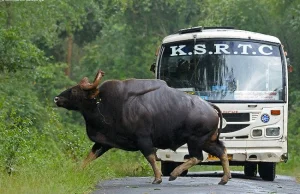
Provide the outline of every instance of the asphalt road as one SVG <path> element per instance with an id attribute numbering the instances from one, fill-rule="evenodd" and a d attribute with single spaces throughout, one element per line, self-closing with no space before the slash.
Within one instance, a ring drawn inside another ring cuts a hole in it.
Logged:
<path id="1" fill-rule="evenodd" d="M 300 185 L 296 182 L 295 178 L 277 175 L 275 180 L 273 182 L 265 181 L 258 177 L 255 177 L 250 179 L 244 176 L 242 172 L 232 172 L 232 178 L 225 186 L 217 184 L 220 180 L 221 174 L 220 172 L 206 172 L 204 173 L 190 173 L 185 177 L 179 177 L 174 181 L 168 181 L 168 177 L 163 177 L 163 182 L 159 185 L 155 185 L 151 184 L 153 177 L 129 177 L 110 180 L 100 182 L 96 187 L 96 191 L 92 194 L 205 194 L 239 194 L 246 193 L 248 194 L 253 193 L 257 194 L 259 193 L 280 194 L 278 193 L 287 194 L 296 194 L 300 193 Z"/>

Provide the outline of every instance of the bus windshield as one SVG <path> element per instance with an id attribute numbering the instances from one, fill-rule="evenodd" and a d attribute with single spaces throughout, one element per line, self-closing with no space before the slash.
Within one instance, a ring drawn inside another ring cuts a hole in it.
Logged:
<path id="1" fill-rule="evenodd" d="M 212 40 L 200 41 L 188 40 L 190 41 L 164 44 L 162 48 L 158 66 L 158 78 L 166 81 L 169 86 L 201 96 L 203 99 L 211 101 L 282 101 L 284 88 L 283 65 L 279 44 L 272 44 L 257 42 L 229 40 Z"/>

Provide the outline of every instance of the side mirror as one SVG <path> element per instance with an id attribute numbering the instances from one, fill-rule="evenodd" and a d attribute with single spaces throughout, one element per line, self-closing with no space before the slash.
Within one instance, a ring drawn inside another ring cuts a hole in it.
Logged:
<path id="1" fill-rule="evenodd" d="M 150 68 L 150 72 L 151 70 L 154 74 L 155 72 L 156 63 L 153 63 Z"/>
<path id="2" fill-rule="evenodd" d="M 293 67 L 290 62 L 290 59 L 289 58 L 285 59 L 287 60 L 287 65 L 288 71 L 289 73 L 293 72 Z"/>

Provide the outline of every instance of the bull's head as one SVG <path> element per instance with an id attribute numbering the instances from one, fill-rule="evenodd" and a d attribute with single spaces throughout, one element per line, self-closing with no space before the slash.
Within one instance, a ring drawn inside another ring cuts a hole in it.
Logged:
<path id="1" fill-rule="evenodd" d="M 79 84 L 66 90 L 54 98 L 54 102 L 55 102 L 57 106 L 67 108 L 65 109 L 72 110 L 80 110 L 84 106 L 88 106 L 95 103 L 95 98 L 99 93 L 99 91 L 97 87 L 99 85 L 101 78 L 105 75 L 103 74 L 105 73 L 100 70 L 99 70 L 95 78 L 93 83 L 89 83 L 88 77 L 84 77 L 79 83 Z"/>

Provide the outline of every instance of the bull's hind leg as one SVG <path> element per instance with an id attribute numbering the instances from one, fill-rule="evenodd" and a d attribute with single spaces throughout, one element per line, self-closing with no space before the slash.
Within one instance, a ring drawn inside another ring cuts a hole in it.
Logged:
<path id="1" fill-rule="evenodd" d="M 199 158 L 193 157 L 191 158 L 187 161 L 174 169 L 172 173 L 170 174 L 169 181 L 173 181 L 174 180 L 183 172 L 187 170 L 193 166 L 201 162 L 202 160 L 197 159 Z"/>
<path id="2" fill-rule="evenodd" d="M 220 182 L 218 183 L 221 185 L 225 185 L 231 177 L 231 175 L 229 167 L 229 163 L 227 155 L 226 149 L 222 142 L 218 141 L 211 141 L 204 144 L 203 151 L 204 149 L 204 151 L 217 157 L 221 160 L 221 162 L 223 169 L 224 174 Z"/>
<path id="3" fill-rule="evenodd" d="M 193 166 L 203 161 L 203 156 L 201 146 L 202 148 L 202 144 L 201 142 L 203 142 L 200 137 L 200 142 L 199 139 L 197 138 L 191 138 L 188 142 L 187 144 L 188 146 L 189 155 L 192 157 L 187 161 L 174 169 L 172 173 L 170 174 L 169 181 L 173 181 L 174 180 L 183 172 L 187 170 Z"/>

